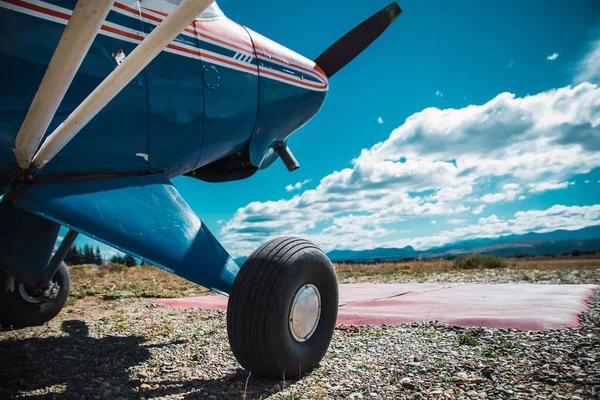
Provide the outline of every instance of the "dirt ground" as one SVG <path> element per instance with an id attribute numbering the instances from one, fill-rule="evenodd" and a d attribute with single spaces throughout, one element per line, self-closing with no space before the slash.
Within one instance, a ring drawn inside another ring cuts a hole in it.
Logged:
<path id="1" fill-rule="evenodd" d="M 415 398 L 556 398 L 581 399 L 600 398 L 600 292 L 589 300 L 590 311 L 582 314 L 580 328 L 541 332 L 476 328 L 466 329 L 433 322 L 362 328 L 338 325 L 328 353 L 318 369 L 302 377 L 283 381 L 270 381 L 251 376 L 239 367 L 228 346 L 224 312 L 195 309 L 176 309 L 155 305 L 151 298 L 188 296 L 208 293 L 204 289 L 154 268 L 125 269 L 113 266 L 95 270 L 85 267 L 71 268 L 73 295 L 60 316 L 43 326 L 17 330 L 5 329 L 0 334 L 0 398 L 136 399 L 143 398 L 238 399 Z M 600 259 L 576 260 L 566 258 L 549 260 L 509 260 L 509 267 L 501 270 L 455 270 L 449 262 L 401 264 L 337 266 L 340 282 L 418 282 L 461 281 L 495 283 L 513 282 L 544 283 L 600 283 Z"/>

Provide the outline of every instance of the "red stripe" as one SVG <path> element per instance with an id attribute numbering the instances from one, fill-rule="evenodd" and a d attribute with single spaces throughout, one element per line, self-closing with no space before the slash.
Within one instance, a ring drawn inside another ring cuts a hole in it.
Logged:
<path id="1" fill-rule="evenodd" d="M 147 8 L 144 7 L 145 9 L 153 12 L 164 16 L 164 17 L 168 16 L 168 13 L 162 12 L 160 11 Z"/>
<path id="2" fill-rule="evenodd" d="M 260 74 L 273 76 L 292 82 L 302 85 L 310 87 L 319 89 L 323 89 L 327 87 L 325 86 L 321 86 L 302 81 L 298 81 L 287 76 L 281 76 L 274 73 L 272 71 L 261 69 Z"/>
<path id="3" fill-rule="evenodd" d="M 43 7 L 35 5 L 18 0 L 2 0 L 5 2 L 18 6 L 39 12 L 59 18 L 63 19 L 68 20 L 70 19 L 70 15 Z"/>
<path id="4" fill-rule="evenodd" d="M 191 29 L 189 27 L 184 29 L 184 31 L 191 34 L 195 36 L 198 35 L 218 42 L 235 48 L 242 51 L 248 52 L 248 50 L 228 43 L 216 38 L 211 37 Z M 133 13 L 138 16 L 140 16 L 139 11 L 127 6 L 123 5 L 119 3 L 115 3 L 115 7 L 119 8 L 126 11 Z M 160 18 L 143 12 L 142 11 L 141 16 L 150 20 L 160 23 L 164 20 Z M 153 12 L 167 16 L 168 14 L 163 13 L 152 9 L 147 9 Z M 195 26 L 195 23 L 192 24 Z"/>
<path id="5" fill-rule="evenodd" d="M 144 38 L 141 36 L 133 34 L 111 27 L 104 25 L 101 28 L 101 30 L 113 33 L 119 35 L 131 38 L 141 42 Z"/>
<path id="6" fill-rule="evenodd" d="M 321 76 L 317 71 L 308 69 L 309 68 L 303 67 L 290 60 L 283 59 L 279 59 L 275 56 L 271 56 L 271 59 L 281 62 L 285 64 L 287 63 L 290 65 L 286 65 L 292 68 L 296 68 L 304 71 L 314 77 L 318 79 L 324 84 L 328 81 L 327 80 L 324 74 Z M 264 57 L 269 58 L 265 53 L 261 54 Z M 322 71 L 319 66 L 319 71 L 323 72 Z M 266 51 L 263 49 L 259 49 L 264 51 Z"/>
<path id="7" fill-rule="evenodd" d="M 222 44 L 236 49 L 242 51 L 246 53 L 251 53 L 254 57 L 254 52 L 245 48 L 240 47 L 226 42 L 220 39 L 209 36 L 203 33 L 197 31 L 197 35 Z"/>
<path id="8" fill-rule="evenodd" d="M 319 72 L 307 68 L 297 64 L 291 60 L 287 60 L 286 58 L 279 54 L 280 59 L 276 56 L 272 56 L 272 59 L 283 63 L 287 63 L 291 67 L 297 68 L 315 76 L 325 84 L 327 80 L 326 76 L 323 71 L 319 68 Z M 220 39 L 207 35 L 197 30 L 195 32 L 186 27 L 185 32 L 212 40 L 226 46 L 232 47 L 240 51 L 249 52 L 247 48 L 237 46 L 237 45 L 229 43 Z M 220 36 L 216 31 L 208 28 L 211 25 L 196 21 L 192 24 L 198 29 L 205 30 L 215 35 Z M 139 11 L 121 4 L 115 2 L 115 6 L 124 10 L 134 13 L 139 16 L 140 15 Z M 146 13 L 142 13 L 142 16 L 156 22 L 162 22 L 161 18 Z M 252 47 L 252 44 L 244 43 L 228 36 L 228 39 L 244 46 Z M 144 8 L 150 11 L 166 17 L 168 14 L 154 9 Z M 259 47 L 256 48 L 266 52 L 266 49 Z"/>
<path id="9" fill-rule="evenodd" d="M 238 27 L 242 30 L 243 38 L 238 35 L 231 35 L 225 30 L 223 25 L 216 24 L 213 22 L 199 21 L 195 21 L 194 25 L 198 29 L 204 30 L 218 37 L 222 37 L 230 40 L 248 48 L 255 49 L 251 40 L 250 40 L 246 31 L 241 25 L 234 22 L 228 19 L 223 19 L 222 22 L 226 23 L 232 26 Z M 213 28 L 221 26 L 223 29 L 215 29 Z M 245 41 L 246 36 L 248 39 Z"/>
<path id="10" fill-rule="evenodd" d="M 245 69 L 252 72 L 258 72 L 258 69 L 256 68 L 251 67 L 247 65 L 242 64 L 238 64 L 227 59 L 207 54 L 202 54 L 202 58 L 205 59 L 211 59 L 213 60 L 222 62 L 227 64 Z"/>
<path id="11" fill-rule="evenodd" d="M 36 5 L 19 0 L 2 0 L 2 1 L 28 9 L 49 15 L 69 21 L 71 15 L 64 13 L 60 12 L 47 8 Z M 111 27 L 102 24 L 101 30 L 117 34 L 123 36 L 131 38 L 137 40 L 143 40 L 143 37 L 133 34 Z"/>
<path id="12" fill-rule="evenodd" d="M 324 71 L 322 77 L 317 71 L 309 69 L 306 67 L 304 67 L 291 60 L 287 59 L 280 54 L 272 53 L 278 56 L 270 56 L 273 59 L 280 62 L 289 64 L 290 67 L 296 68 L 315 75 L 315 77 L 321 78 L 323 79 L 322 84 L 327 82 L 326 74 L 325 76 Z M 273 53 L 271 51 L 259 46 L 255 43 L 255 48 L 263 52 L 262 56 L 269 58 L 269 55 L 264 52 Z M 322 72 L 320 67 L 318 71 Z M 276 57 L 279 56 L 280 58 Z"/>
<path id="13" fill-rule="evenodd" d="M 326 78 L 327 80 L 326 75 L 325 73 L 320 66 L 315 63 L 315 70 L 316 70 L 321 73 L 324 78 L 325 76 L 325 80 Z"/>
<path id="14" fill-rule="evenodd" d="M 204 54 L 199 51 L 189 49 L 170 43 L 167 47 L 174 50 L 217 61 L 253 72 L 257 72 L 258 68 L 252 67 L 245 64 L 239 64 L 228 59 L 223 58 L 207 54 Z M 3 1 L 21 7 L 66 20 L 70 20 L 70 15 L 50 9 L 18 0 L 2 0 Z M 260 70 L 261 74 L 273 76 L 291 82 L 304 86 L 323 90 L 327 86 L 321 86 L 302 81 L 298 81 L 287 76 L 278 74 L 268 70 Z M 102 25 L 101 30 L 140 41 L 144 39 L 142 36 L 137 35 L 104 25 Z M 117 3 L 113 4 L 119 5 L 121 9 L 129 9 L 126 11 L 135 12 L 135 10 Z"/>

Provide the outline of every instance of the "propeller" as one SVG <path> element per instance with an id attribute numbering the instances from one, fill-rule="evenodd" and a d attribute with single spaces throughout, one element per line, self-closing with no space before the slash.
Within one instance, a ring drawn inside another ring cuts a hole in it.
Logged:
<path id="1" fill-rule="evenodd" d="M 354 28 L 331 46 L 314 61 L 324 72 L 329 79 L 331 77 L 362 52 L 382 34 L 395 20 L 400 15 L 402 11 L 397 3 L 395 1 Z"/>

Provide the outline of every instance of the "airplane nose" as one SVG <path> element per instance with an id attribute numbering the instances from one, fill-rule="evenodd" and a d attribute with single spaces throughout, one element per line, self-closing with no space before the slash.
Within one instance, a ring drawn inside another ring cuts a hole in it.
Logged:
<path id="1" fill-rule="evenodd" d="M 272 153 L 276 151 L 276 147 L 286 142 L 288 137 L 312 118 L 321 107 L 326 97 L 328 90 L 328 79 L 321 67 L 311 60 L 249 29 L 248 30 L 254 45 L 257 58 L 260 83 L 260 103 L 255 130 L 250 142 L 250 159 L 253 165 L 264 168 L 272 162 Z M 297 162 L 293 162 L 290 155 L 288 162 L 288 168 L 293 169 L 297 168 Z M 279 152 L 287 156 L 287 152 L 282 152 L 282 148 L 278 148 Z"/>
<path id="2" fill-rule="evenodd" d="M 322 68 L 317 64 L 315 62 L 315 67 L 314 65 L 313 71 L 320 76 L 323 80 L 326 86 L 327 91 L 328 89 L 328 78 L 326 74 Z"/>

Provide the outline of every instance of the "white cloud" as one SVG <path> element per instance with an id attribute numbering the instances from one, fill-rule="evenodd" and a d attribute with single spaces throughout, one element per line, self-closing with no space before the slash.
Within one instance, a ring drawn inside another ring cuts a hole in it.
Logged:
<path id="1" fill-rule="evenodd" d="M 312 179 L 308 179 L 303 181 L 295 183 L 294 185 L 287 185 L 285 188 L 287 192 L 291 192 L 296 190 L 300 190 L 303 186 L 312 181 Z"/>
<path id="2" fill-rule="evenodd" d="M 432 220 L 431 223 L 432 225 L 436 225 L 438 222 L 436 220 Z"/>
<path id="3" fill-rule="evenodd" d="M 547 57 L 546 59 L 550 61 L 556 60 L 559 56 L 559 53 L 555 53 L 557 52 L 554 53 L 548 56 Z"/>
<path id="4" fill-rule="evenodd" d="M 507 201 L 511 201 L 515 200 L 522 191 L 520 185 L 515 183 L 507 183 L 502 186 L 502 193 L 487 194 L 482 196 L 480 200 L 486 203 L 493 203 L 506 200 Z"/>
<path id="5" fill-rule="evenodd" d="M 486 206 L 483 204 L 481 204 L 473 209 L 472 213 L 473 215 L 477 215 L 481 214 L 484 210 Z"/>
<path id="6" fill-rule="evenodd" d="M 508 68 L 512 68 L 515 64 L 515 61 L 511 58 L 509 61 Z"/>
<path id="7" fill-rule="evenodd" d="M 448 220 L 448 223 L 452 225 L 460 225 L 465 223 L 466 221 L 466 219 L 458 218 L 452 218 Z"/>
<path id="8" fill-rule="evenodd" d="M 384 122 L 382 117 L 378 117 L 377 121 L 379 124 L 383 124 Z"/>
<path id="9" fill-rule="evenodd" d="M 475 216 L 483 211 L 484 203 L 472 209 L 470 202 L 479 199 L 485 203 L 515 200 L 525 188 L 534 193 L 550 189 L 549 183 L 561 184 L 574 175 L 587 173 L 600 165 L 600 90 L 596 85 L 585 83 L 575 87 L 570 86 L 520 98 L 505 92 L 482 105 L 472 105 L 459 109 L 428 108 L 411 116 L 384 141 L 361 151 L 350 167 L 325 176 L 314 189 L 303 191 L 289 199 L 250 204 L 238 210 L 220 231 L 225 245 L 236 255 L 248 254 L 268 238 L 284 235 L 300 235 L 308 237 L 327 250 L 334 248 L 369 248 L 381 244 L 386 236 L 403 227 L 393 225 L 419 218 L 460 217 L 460 213 L 471 211 Z"/>
<path id="10" fill-rule="evenodd" d="M 589 180 L 585 180 L 584 183 L 587 184 L 591 182 Z"/>
<path id="11" fill-rule="evenodd" d="M 514 214 L 513 218 L 504 220 L 494 215 L 487 218 L 479 218 L 478 223 L 449 231 L 445 231 L 433 236 L 414 238 L 384 243 L 383 247 L 402 247 L 410 244 L 417 249 L 426 249 L 459 241 L 484 237 L 491 238 L 515 234 L 523 234 L 531 232 L 542 233 L 554 231 L 558 229 L 576 230 L 591 226 L 600 225 L 600 204 L 589 206 L 572 206 L 556 205 L 545 210 L 538 210 L 520 211 Z"/>
<path id="12" fill-rule="evenodd" d="M 600 83 L 600 40 L 596 40 L 590 44 L 590 49 L 586 55 L 579 63 L 577 67 L 577 74 L 574 79 L 575 83 L 587 82 L 596 83 Z"/>
<path id="13" fill-rule="evenodd" d="M 494 194 L 487 194 L 483 196 L 482 196 L 480 200 L 486 203 L 494 203 L 508 199 L 507 198 L 507 196 L 503 193 L 496 193 Z"/>
<path id="14" fill-rule="evenodd" d="M 219 225 L 222 225 L 224 222 L 225 221 L 221 219 L 217 221 L 218 226 Z"/>
<path id="15" fill-rule="evenodd" d="M 522 200 L 521 201 L 526 199 L 526 196 L 522 195 L 521 194 L 518 198 L 518 200 Z"/>
<path id="16" fill-rule="evenodd" d="M 440 90 L 436 90 L 435 95 L 442 98 L 444 97 L 444 95 Z"/>
<path id="17" fill-rule="evenodd" d="M 481 225 L 496 223 L 500 223 L 500 219 L 494 214 L 493 214 L 488 217 L 483 217 L 478 219 L 478 224 Z"/>
<path id="18" fill-rule="evenodd" d="M 529 192 L 534 193 L 539 193 L 551 190 L 555 190 L 566 189 L 570 185 L 568 181 L 559 182 L 557 181 L 550 181 L 548 182 L 535 183 L 531 183 L 527 186 L 529 187 Z"/>
<path id="19" fill-rule="evenodd" d="M 472 185 L 462 185 L 455 187 L 444 187 L 439 190 L 434 194 L 428 197 L 427 196 L 427 200 L 433 200 L 445 202 L 459 200 L 472 193 L 473 189 Z"/>

